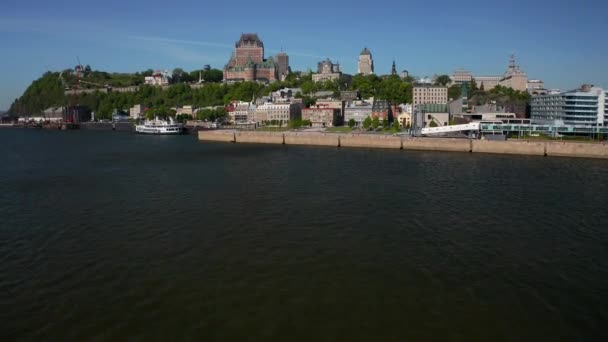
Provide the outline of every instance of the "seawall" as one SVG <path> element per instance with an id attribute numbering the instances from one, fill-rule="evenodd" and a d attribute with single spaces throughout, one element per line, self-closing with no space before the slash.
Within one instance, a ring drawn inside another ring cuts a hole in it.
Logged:
<path id="1" fill-rule="evenodd" d="M 351 148 L 371 148 L 394 149 L 437 151 L 506 154 L 569 157 L 597 158 L 608 159 L 608 145 L 604 143 L 600 144 L 551 141 L 501 141 L 475 140 L 448 138 L 421 138 L 401 137 L 392 135 L 358 134 L 321 133 L 313 132 L 269 132 L 218 130 L 205 130 L 198 132 L 199 141 L 270 144 L 322 146 Z"/>

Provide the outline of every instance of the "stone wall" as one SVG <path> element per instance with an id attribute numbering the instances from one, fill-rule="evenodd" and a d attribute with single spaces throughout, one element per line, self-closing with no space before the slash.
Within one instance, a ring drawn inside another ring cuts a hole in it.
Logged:
<path id="1" fill-rule="evenodd" d="M 580 143 L 544 141 L 497 141 L 439 138 L 419 138 L 401 137 L 392 135 L 368 134 L 344 134 L 301 132 L 265 132 L 221 130 L 206 130 L 198 132 L 200 141 L 209 141 L 247 143 L 323 146 L 334 147 L 376 148 L 393 149 L 420 150 L 484 153 L 574 157 L 599 158 L 608 159 L 608 144 Z"/>
<path id="2" fill-rule="evenodd" d="M 472 140 L 472 152 L 487 153 L 510 154 L 538 155 L 543 156 L 545 155 L 545 142 L 529 141 L 502 141 L 480 140 Z"/>

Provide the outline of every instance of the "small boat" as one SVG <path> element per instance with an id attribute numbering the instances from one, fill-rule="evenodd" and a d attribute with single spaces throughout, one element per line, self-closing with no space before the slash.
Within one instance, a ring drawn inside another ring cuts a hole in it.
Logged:
<path id="1" fill-rule="evenodd" d="M 141 125 L 136 125 L 135 128 L 136 133 L 149 134 L 181 134 L 183 130 L 183 125 L 174 122 L 173 118 L 169 118 L 169 121 L 163 120 L 159 120 L 157 117 L 153 120 L 147 120 Z"/>

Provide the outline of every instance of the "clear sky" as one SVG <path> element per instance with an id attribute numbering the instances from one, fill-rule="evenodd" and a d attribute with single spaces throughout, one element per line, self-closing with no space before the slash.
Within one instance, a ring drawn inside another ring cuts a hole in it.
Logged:
<path id="1" fill-rule="evenodd" d="M 372 51 L 377 74 L 388 73 L 394 57 L 399 71 L 406 69 L 413 75 L 451 74 L 457 68 L 465 68 L 478 75 L 499 75 L 505 71 L 510 53 L 515 52 L 518 62 L 531 78 L 543 78 L 548 88 L 571 89 L 584 82 L 608 87 L 608 0 L 551 1 L 496 0 L 374 1 L 332 1 L 218 0 L 174 1 L 105 0 L 96 2 L 63 0 L 2 0 L 0 5 L 0 65 L 3 71 L 0 81 L 0 109 L 7 109 L 31 82 L 47 70 L 60 70 L 73 67 L 79 57 L 81 62 L 99 70 L 123 72 L 181 67 L 187 70 L 199 69 L 206 63 L 220 69 L 227 61 L 241 32 L 257 32 L 264 42 L 267 57 L 283 49 L 289 54 L 292 70 L 314 69 L 318 61 L 327 57 L 340 62 L 347 73 L 355 73 L 358 54 L 366 46 Z"/>

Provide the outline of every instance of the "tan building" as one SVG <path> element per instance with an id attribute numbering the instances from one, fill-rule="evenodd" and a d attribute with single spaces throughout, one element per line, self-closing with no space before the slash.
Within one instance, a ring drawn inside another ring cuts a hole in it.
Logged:
<path id="1" fill-rule="evenodd" d="M 265 103 L 255 108 L 255 122 L 260 123 L 266 123 L 268 124 L 272 121 L 279 122 L 283 125 L 287 124 L 289 120 L 292 120 L 301 118 L 302 109 L 301 104 L 297 103 Z"/>
<path id="2" fill-rule="evenodd" d="M 373 59 L 370 51 L 365 47 L 360 54 L 358 61 L 358 73 L 361 74 L 365 75 L 369 75 L 374 73 L 374 68 Z"/>
<path id="3" fill-rule="evenodd" d="M 342 73 L 339 64 L 333 64 L 328 57 L 326 60 L 318 63 L 317 71 L 318 72 L 312 75 L 312 79 L 314 82 L 318 82 L 330 80 L 337 80 L 341 77 Z"/>
<path id="4" fill-rule="evenodd" d="M 318 104 L 309 108 L 302 109 L 302 120 L 311 120 L 312 127 L 332 127 L 338 123 L 340 116 L 340 109 L 336 108 L 332 108 L 326 105 L 320 105 Z"/>
<path id="5" fill-rule="evenodd" d="M 457 84 L 459 85 L 466 82 L 466 83 L 470 83 L 472 81 L 473 77 L 471 73 L 470 72 L 463 69 L 459 69 L 454 72 L 454 73 L 451 78 L 453 84 Z"/>
<path id="6" fill-rule="evenodd" d="M 508 68 L 503 77 L 500 81 L 500 85 L 506 87 L 510 87 L 515 90 L 522 91 L 526 91 L 527 89 L 528 81 L 527 74 L 516 64 L 514 55 L 511 55 Z"/>
<path id="7" fill-rule="evenodd" d="M 132 108 L 129 109 L 130 118 L 135 119 L 143 118 L 145 109 L 143 105 L 139 104 L 137 104 L 132 107 Z"/>
<path id="8" fill-rule="evenodd" d="M 483 84 L 483 89 L 487 91 L 492 89 L 496 87 L 496 86 L 500 84 L 501 77 L 499 76 L 475 76 L 474 79 L 476 83 L 477 88 L 480 89 Z"/>
<path id="9" fill-rule="evenodd" d="M 176 108 L 176 116 L 184 115 L 188 115 L 192 116 L 194 111 L 193 112 L 193 107 L 190 105 L 186 106 L 184 106 L 180 108 Z"/>
<path id="10" fill-rule="evenodd" d="M 432 86 L 415 86 L 413 89 L 413 104 L 414 106 L 422 104 L 447 104 L 448 100 L 448 88 L 443 86 Z"/>

